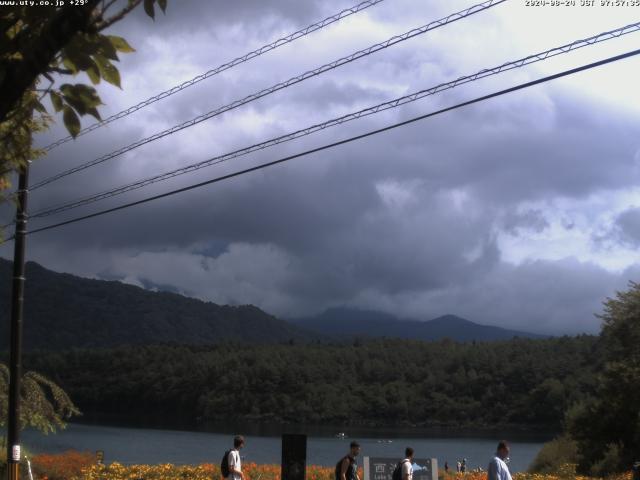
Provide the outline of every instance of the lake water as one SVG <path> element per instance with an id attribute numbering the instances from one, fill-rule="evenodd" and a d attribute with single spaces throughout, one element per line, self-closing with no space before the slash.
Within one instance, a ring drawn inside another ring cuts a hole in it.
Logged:
<path id="1" fill-rule="evenodd" d="M 167 463 L 180 464 L 219 463 L 224 451 L 231 447 L 233 436 L 229 434 L 138 428 L 128 428 L 73 424 L 69 424 L 66 430 L 45 436 L 35 431 L 25 431 L 22 435 L 22 445 L 33 453 L 59 453 L 71 449 L 85 451 L 103 450 L 106 464 L 116 461 L 126 464 L 137 463 L 148 464 Z M 364 431 L 365 435 L 354 437 L 362 446 L 361 456 L 381 456 L 401 458 L 406 446 L 412 446 L 418 458 L 437 458 L 439 467 L 443 467 L 445 460 L 455 469 L 455 461 L 465 458 L 470 469 L 480 466 L 485 469 L 501 437 L 496 435 L 489 438 L 462 436 L 416 436 L 416 432 L 390 431 Z M 310 436 L 307 445 L 307 464 L 331 466 L 348 450 L 350 438 L 341 439 L 330 436 Z M 246 445 L 242 452 L 244 461 L 270 464 L 279 463 L 281 456 L 281 438 L 276 436 L 245 435 Z M 542 441 L 511 440 L 511 472 L 525 471 L 541 448 Z"/>

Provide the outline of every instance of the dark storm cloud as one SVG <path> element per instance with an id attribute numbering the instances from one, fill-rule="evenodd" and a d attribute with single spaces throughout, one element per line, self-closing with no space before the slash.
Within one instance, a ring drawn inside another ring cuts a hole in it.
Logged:
<path id="1" fill-rule="evenodd" d="M 575 134 L 568 138 L 564 135 L 553 136 L 548 132 L 537 133 L 535 140 L 525 132 L 513 131 L 502 131 L 492 135 L 471 128 L 472 123 L 466 120 L 472 113 L 477 121 L 474 125 L 486 123 L 492 117 L 493 111 L 479 119 L 473 110 L 423 123 L 364 143 L 321 154 L 322 160 L 303 160 L 302 162 L 326 163 L 328 169 L 336 169 L 325 176 L 335 179 L 334 186 L 349 185 L 349 189 L 359 188 L 352 178 L 364 179 L 360 184 L 370 189 L 370 183 L 390 175 L 399 178 L 422 178 L 436 189 L 471 187 L 485 199 L 498 203 L 508 200 L 533 200 L 542 195 L 569 190 L 576 194 L 589 192 L 594 188 L 607 188 L 612 185 L 632 183 L 635 179 L 622 175 L 633 162 L 631 142 L 627 145 L 617 142 L 607 145 L 597 145 L 592 139 L 598 132 L 587 119 L 574 130 L 586 132 L 582 135 Z M 626 138 L 630 137 L 633 127 L 622 124 L 616 127 Z M 60 163 L 51 161 L 40 164 L 52 169 L 60 167 Z M 83 149 L 81 158 L 92 158 L 88 149 Z M 262 197 L 260 187 L 251 186 L 256 195 Z M 571 149 L 572 154 L 564 156 L 563 151 Z M 273 180 L 281 178 L 281 168 Z M 263 188 L 267 191 L 273 189 L 267 184 Z M 352 201 L 339 202 L 349 205 Z M 607 162 L 599 160 L 607 157 Z"/>
<path id="2" fill-rule="evenodd" d="M 431 171 L 448 184 L 469 184 L 479 196 L 488 201 L 509 203 L 527 200 L 531 201 L 555 195 L 567 195 L 578 199 L 599 190 L 633 186 L 640 175 L 634 156 L 639 147 L 638 137 L 639 131 L 631 116 L 621 117 L 608 112 L 609 123 L 603 124 L 595 109 L 607 109 L 604 105 L 585 104 L 567 92 L 550 88 L 548 113 L 534 116 L 529 109 L 536 107 L 535 102 L 529 102 L 527 93 L 519 93 L 500 101 L 492 102 L 458 111 L 447 117 L 448 121 L 423 123 L 427 137 L 430 128 L 435 128 L 442 148 L 447 148 L 448 154 L 439 154 L 441 160 L 434 162 Z M 425 136 L 414 136 L 406 142 L 417 143 L 425 141 Z M 505 102 L 510 109 L 504 113 Z M 454 157 L 456 161 L 442 161 Z"/>
<path id="3" fill-rule="evenodd" d="M 257 23 L 266 18 L 285 23 L 312 22 L 321 19 L 325 9 L 333 5 L 338 5 L 338 11 L 348 5 L 340 6 L 341 2 L 333 1 L 323 3 L 307 1 L 287 0 L 281 0 L 277 2 L 266 2 L 259 0 L 228 1 L 224 0 L 176 0 L 169 1 L 165 16 L 156 8 L 155 21 L 151 21 L 143 10 L 139 8 L 123 21 L 115 25 L 114 29 L 129 32 L 135 28 L 148 30 L 144 33 L 154 33 L 153 28 L 169 28 L 205 30 L 210 31 L 215 35 L 215 29 L 233 24 L 241 24 L 246 25 L 248 29 L 254 28 Z"/>
<path id="4" fill-rule="evenodd" d="M 535 163 L 538 151 L 526 158 L 484 156 L 486 136 L 468 136 L 465 151 L 476 151 L 472 159 L 459 152 L 453 139 L 462 119 L 456 115 L 425 126 L 412 127 L 414 132 L 402 132 L 302 160 L 301 162 L 152 204 L 47 234 L 45 242 L 75 248 L 93 244 L 96 248 L 153 251 L 178 248 L 189 249 L 192 244 L 213 240 L 227 246 L 239 242 L 249 245 L 273 245 L 283 256 L 276 258 L 289 266 L 286 274 L 275 285 L 290 298 L 279 303 L 263 303 L 280 312 L 295 313 L 297 308 L 321 308 L 329 302 L 338 304 L 352 301 L 373 291 L 399 309 L 403 308 L 402 296 L 414 292 L 437 292 L 458 284 L 442 301 L 425 301 L 423 319 L 463 304 L 462 314 L 485 321 L 525 328 L 538 316 L 551 319 L 543 325 L 550 331 L 562 331 L 562 317 L 580 326 L 583 320 L 591 331 L 596 325 L 586 312 L 596 310 L 601 297 L 610 291 L 603 279 L 603 269 L 583 267 L 582 280 L 591 282 L 580 300 L 576 292 L 564 298 L 579 264 L 549 262 L 521 268 L 501 267 L 499 251 L 489 238 L 494 219 L 501 215 L 500 205 L 518 192 L 518 199 L 531 200 L 547 195 L 550 187 L 536 188 L 548 174 L 544 168 L 530 168 L 519 173 L 508 162 Z M 507 209 L 505 227 L 507 231 L 528 227 L 535 231 L 545 226 L 545 222 L 535 210 L 521 214 Z M 539 289 L 526 290 L 525 279 L 541 283 L 545 274 L 555 278 L 557 289 L 555 296 Z M 176 285 L 186 284 L 192 271 L 171 271 Z M 138 272 L 145 281 L 166 285 L 170 278 L 153 278 L 153 273 Z M 455 189 L 466 189 L 471 197 L 456 206 Z M 571 313 L 564 300 L 584 302 L 579 314 Z M 585 135 L 583 162 L 589 162 L 589 135 Z M 533 312 L 519 317 L 503 314 L 520 309 Z M 490 142 L 502 150 L 502 132 Z M 505 192 L 505 173 L 516 183 Z M 478 257 L 467 260 L 463 254 L 479 249 Z M 568 170 L 563 181 L 570 184 L 576 181 Z M 231 292 L 224 300 L 240 300 L 240 294 Z M 193 288 L 185 292 L 206 297 L 206 293 Z M 470 165 L 478 165 L 471 171 L 459 168 L 460 163 Z M 424 151 L 415 140 L 417 134 L 428 148 Z M 305 171 L 312 167 L 321 168 L 321 175 Z M 136 271 L 125 271 L 125 277 L 136 278 Z M 507 287 L 506 300 L 497 300 Z M 166 261 L 172 254 L 164 254 L 158 262 Z M 38 236 L 33 236 L 33 244 L 40 243 Z M 557 189 L 561 178 L 553 178 Z M 527 300 L 517 291 L 527 292 Z M 496 304 L 485 300 L 494 297 Z"/>
<path id="5" fill-rule="evenodd" d="M 520 265 L 499 264 L 479 281 L 435 295 L 431 299 L 431 308 L 436 310 L 448 305 L 458 304 L 457 313 L 486 323 L 498 325 L 516 325 L 526 330 L 542 333 L 562 334 L 572 330 L 596 332 L 601 322 L 594 315 L 602 312 L 602 301 L 617 288 L 625 286 L 620 277 L 592 264 L 579 262 L 573 258 L 561 261 L 544 261 L 526 262 Z"/>
<path id="6" fill-rule="evenodd" d="M 596 313 L 603 298 L 635 275 L 636 269 L 614 274 L 595 264 L 575 259 L 524 261 L 517 265 L 504 262 L 499 236 L 542 233 L 551 226 L 543 208 L 528 205 L 560 197 L 578 200 L 607 191 L 632 187 L 639 180 L 635 157 L 640 130 L 635 118 L 584 95 L 554 86 L 517 94 L 447 114 L 391 132 L 208 187 L 29 237 L 29 257 L 51 268 L 94 277 L 115 278 L 146 286 L 162 285 L 193 296 L 220 302 L 253 303 L 277 314 L 293 316 L 343 304 L 387 310 L 406 317 L 427 319 L 450 312 L 478 321 L 547 333 L 597 331 Z M 442 41 L 417 41 L 376 55 L 231 112 L 32 194 L 34 210 L 191 163 L 459 76 L 464 58 L 445 55 Z M 152 24 L 141 12 L 116 27 L 138 47 L 138 52 L 122 59 L 124 93 L 101 85 L 107 112 L 114 112 L 184 80 L 191 77 L 278 36 L 282 29 L 294 29 L 347 6 L 344 2 L 188 2 L 170 2 L 169 13 Z M 294 45 L 210 80 L 56 150 L 34 166 L 34 181 L 98 156 L 359 48 L 362 35 L 354 39 Z M 509 85 L 515 75 L 454 91 L 281 146 L 55 218 L 61 220 L 200 181 L 374 129 Z M 632 212 L 618 218 L 618 228 L 631 238 L 640 238 Z M 41 141 L 44 145 L 63 133 L 59 126 Z M 473 55 L 482 55 L 482 48 L 474 42 Z M 414 27 L 425 19 L 406 19 Z M 392 29 L 395 34 L 407 29 L 405 24 Z M 34 228 L 49 221 L 32 220 Z M 385 19 L 382 9 L 372 17 Z M 391 34 L 380 31 L 380 40 Z"/>

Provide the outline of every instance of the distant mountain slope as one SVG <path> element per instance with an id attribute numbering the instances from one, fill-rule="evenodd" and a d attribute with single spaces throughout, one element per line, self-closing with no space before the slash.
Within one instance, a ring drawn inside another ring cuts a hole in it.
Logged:
<path id="1" fill-rule="evenodd" d="M 28 261 L 25 300 L 24 342 L 26 348 L 61 349 L 76 347 L 105 347 L 175 342 L 183 344 L 207 344 L 225 341 L 270 342 L 303 341 L 315 339 L 316 335 L 274 317 L 254 306 L 223 306 L 167 292 L 154 292 L 115 281 L 92 280 L 50 271 L 35 263 Z M 5 349 L 8 344 L 12 263 L 0 258 L 0 337 Z"/>
<path id="2" fill-rule="evenodd" d="M 457 341 L 482 341 L 505 340 L 515 337 L 528 338 L 544 338 L 544 336 L 525 332 L 478 324 L 454 315 L 445 315 L 429 321 L 402 320 L 388 313 L 348 308 L 332 308 L 316 316 L 290 320 L 293 324 L 318 333 L 324 335 L 335 337 L 378 337 L 401 338 L 420 340 L 436 340 L 447 338 Z"/>

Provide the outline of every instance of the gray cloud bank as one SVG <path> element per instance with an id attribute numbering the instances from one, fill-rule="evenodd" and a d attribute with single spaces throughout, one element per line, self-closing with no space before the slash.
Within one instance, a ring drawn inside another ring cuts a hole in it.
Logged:
<path id="1" fill-rule="evenodd" d="M 448 312 L 476 321 L 541 333 L 598 332 L 601 302 L 638 275 L 634 262 L 613 272 L 576 249 L 575 255 L 554 259 L 532 256 L 517 262 L 508 261 L 502 237 L 515 238 L 531 245 L 553 227 L 544 203 L 563 198 L 576 202 L 633 188 L 638 182 L 639 127 L 637 117 L 563 85 L 550 85 L 451 113 L 395 131 L 206 188 L 30 237 L 28 257 L 50 268 L 98 278 L 117 278 L 140 285 L 167 285 L 185 294 L 221 303 L 252 303 L 280 316 L 307 315 L 335 305 L 354 305 L 426 320 Z M 433 46 L 420 40 L 278 94 L 217 119 L 138 150 L 118 160 L 33 193 L 33 209 L 100 190 L 283 133 L 448 78 L 468 59 L 447 59 L 436 40 Z M 140 14 L 117 26 L 140 50 L 123 63 L 124 92 L 104 91 L 113 110 L 186 78 L 153 78 L 145 88 L 144 77 L 175 61 L 174 72 L 202 72 L 254 44 L 348 6 L 342 2 L 186 2 L 151 27 Z M 337 40 L 319 46 L 312 41 L 203 83 L 130 118 L 58 149 L 37 165 L 36 178 L 41 178 L 176 123 L 314 65 L 305 54 L 350 53 L 358 43 L 342 45 L 349 32 L 336 29 Z M 513 83 L 526 72 L 463 89 L 266 151 L 234 164 L 205 170 L 105 203 L 110 206 L 340 139 Z M 375 24 L 395 33 L 416 22 L 387 4 L 393 22 L 384 23 L 384 9 L 363 16 L 365 36 L 383 35 L 371 30 Z M 631 210 L 618 216 L 614 246 L 640 242 L 638 213 Z M 477 21 L 477 29 L 491 24 L 491 16 Z M 44 144 L 61 133 L 58 128 L 42 140 Z M 441 5 L 424 19 L 437 18 Z M 464 43 L 478 33 L 470 27 Z M 10 256 L 7 244 L 0 254 Z"/>

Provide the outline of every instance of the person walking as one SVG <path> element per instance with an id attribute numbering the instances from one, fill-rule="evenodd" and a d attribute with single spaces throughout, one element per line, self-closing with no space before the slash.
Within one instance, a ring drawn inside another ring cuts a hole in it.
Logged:
<path id="1" fill-rule="evenodd" d="M 512 480 L 512 478 L 507 465 L 508 457 L 510 451 L 508 443 L 503 440 L 498 443 L 496 454 L 489 464 L 487 471 L 487 480 Z"/>
<path id="2" fill-rule="evenodd" d="M 466 472 L 467 463 L 467 459 L 465 457 L 462 461 L 460 470 L 462 474 Z"/>
<path id="3" fill-rule="evenodd" d="M 445 461 L 444 467 L 445 473 L 448 473 L 449 469 L 449 466 L 447 461 Z"/>
<path id="4" fill-rule="evenodd" d="M 461 472 L 461 463 L 458 459 L 456 466 L 456 472 L 459 473 Z"/>
<path id="5" fill-rule="evenodd" d="M 228 452 L 228 462 L 229 476 L 225 478 L 227 478 L 230 480 L 245 480 L 245 476 L 242 471 L 241 462 L 240 451 L 245 445 L 245 441 L 243 436 L 239 435 L 234 438 L 234 448 Z"/>
<path id="6" fill-rule="evenodd" d="M 360 452 L 360 446 L 358 442 L 352 441 L 350 444 L 350 448 L 349 453 L 340 460 L 338 462 L 336 466 L 335 476 L 336 480 L 360 480 L 357 470 L 358 470 L 358 466 L 356 458 Z"/>
<path id="7" fill-rule="evenodd" d="M 410 447 L 405 448 L 405 457 L 402 462 L 402 480 L 412 480 L 413 474 L 413 464 L 414 450 Z"/>

